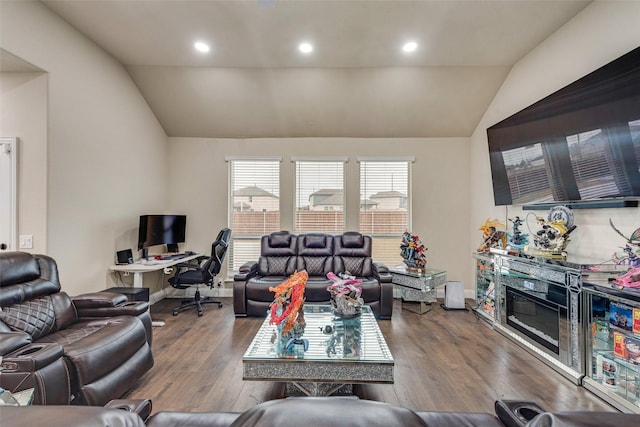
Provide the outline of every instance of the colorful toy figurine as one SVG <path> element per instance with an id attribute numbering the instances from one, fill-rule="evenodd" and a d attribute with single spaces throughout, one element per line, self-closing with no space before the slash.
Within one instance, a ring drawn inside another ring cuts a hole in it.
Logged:
<path id="1" fill-rule="evenodd" d="M 426 268 L 426 257 L 425 253 L 427 249 L 423 244 L 417 235 L 413 235 L 407 231 L 403 234 L 400 247 L 401 251 L 400 255 L 402 256 L 404 262 L 408 269 L 419 270 Z"/>
<path id="2" fill-rule="evenodd" d="M 507 243 L 509 248 L 521 249 L 529 244 L 528 234 L 520 232 L 520 227 L 525 222 L 518 217 L 520 216 L 516 216 L 514 220 L 510 219 L 508 220 L 512 222 L 512 233 L 507 233 L 508 239 Z"/>
<path id="3" fill-rule="evenodd" d="M 533 236 L 533 241 L 537 255 L 552 257 L 564 257 L 566 248 L 569 242 L 569 234 L 577 227 L 573 224 L 568 228 L 563 220 L 546 221 L 543 217 L 537 216 L 536 220 L 540 228 Z"/>
<path id="4" fill-rule="evenodd" d="M 622 252 L 617 252 L 612 255 L 612 259 L 615 264 L 620 265 L 628 264 L 633 267 L 640 266 L 640 228 L 636 229 L 629 237 L 625 236 L 622 232 L 615 227 L 611 219 L 609 219 L 610 226 L 621 236 L 622 236 L 627 242 Z"/>
<path id="5" fill-rule="evenodd" d="M 612 283 L 613 286 L 619 289 L 630 288 L 640 288 L 640 266 L 636 266 L 631 268 L 625 273 L 616 277 Z"/>
<path id="6" fill-rule="evenodd" d="M 477 252 L 486 253 L 490 252 L 490 248 L 505 249 L 507 242 L 507 233 L 504 231 L 506 226 L 496 219 L 487 219 L 479 229 L 482 231 L 482 240 L 481 245 L 477 248 Z"/>

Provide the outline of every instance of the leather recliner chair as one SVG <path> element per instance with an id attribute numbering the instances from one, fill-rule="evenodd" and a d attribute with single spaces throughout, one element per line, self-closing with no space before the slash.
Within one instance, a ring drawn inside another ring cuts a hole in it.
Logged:
<path id="1" fill-rule="evenodd" d="M 101 406 L 113 399 L 123 396 L 154 364 L 151 349 L 151 320 L 147 302 L 128 302 L 125 295 L 102 292 L 84 295 L 73 299 L 61 290 L 56 262 L 50 257 L 19 252 L 0 252 L 0 353 L 3 357 L 0 384 L 3 388 L 14 391 L 35 388 L 34 404 L 49 405 L 61 405 L 72 404 Z"/>

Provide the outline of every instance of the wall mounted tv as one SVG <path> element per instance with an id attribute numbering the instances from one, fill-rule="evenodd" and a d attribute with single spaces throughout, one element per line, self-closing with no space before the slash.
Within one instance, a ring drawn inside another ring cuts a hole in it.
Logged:
<path id="1" fill-rule="evenodd" d="M 487 129 L 495 205 L 560 203 L 602 200 L 626 200 L 640 197 L 640 47 L 632 51 Z"/>
<path id="2" fill-rule="evenodd" d="M 185 242 L 186 228 L 186 215 L 141 215 L 139 225 L 138 249 L 145 249 L 151 246 L 166 244 L 167 245 L 174 245 Z"/>

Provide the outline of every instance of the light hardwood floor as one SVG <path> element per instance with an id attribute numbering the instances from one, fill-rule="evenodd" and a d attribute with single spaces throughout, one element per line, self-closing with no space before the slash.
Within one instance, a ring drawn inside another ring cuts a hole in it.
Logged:
<path id="1" fill-rule="evenodd" d="M 395 301 L 393 320 L 378 322 L 395 359 L 395 384 L 356 385 L 353 390 L 359 397 L 421 410 L 480 412 L 493 412 L 494 401 L 498 399 L 521 399 L 534 400 L 548 410 L 580 410 L 617 411 L 583 388 L 572 383 L 493 329 L 487 322 L 476 318 L 472 311 L 446 311 L 435 303 L 431 312 L 420 315 L 401 309 L 399 301 Z M 164 410 L 183 411 L 244 411 L 260 402 L 283 397 L 285 386 L 281 383 L 243 381 L 241 358 L 263 320 L 259 318 L 234 318 L 231 298 L 221 298 L 225 306 L 204 305 L 204 316 L 199 318 L 195 310 L 184 311 L 174 318 L 170 310 L 179 304 L 178 299 L 165 299 L 153 305 L 151 309 L 154 320 L 166 320 L 165 326 L 154 328 L 153 350 L 155 365 L 126 397 L 133 398 L 150 398 L 153 403 L 153 412 Z"/>

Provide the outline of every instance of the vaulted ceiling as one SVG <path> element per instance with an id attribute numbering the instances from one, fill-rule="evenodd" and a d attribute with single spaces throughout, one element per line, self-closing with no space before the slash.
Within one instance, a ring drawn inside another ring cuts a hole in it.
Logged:
<path id="1" fill-rule="evenodd" d="M 307 136 L 346 137 L 439 137 L 470 136 L 512 66 L 591 2 L 579 0 L 479 0 L 475 1 L 441 0 L 241 0 L 231 1 L 43 0 L 44 4 L 123 64 L 169 136 L 218 137 L 303 137 Z M 409 39 L 418 42 L 418 50 L 406 56 L 399 47 Z M 312 42 L 315 50 L 307 56 L 299 53 L 296 45 L 304 40 Z M 206 41 L 212 48 L 206 55 L 192 49 L 196 40 Z"/>

